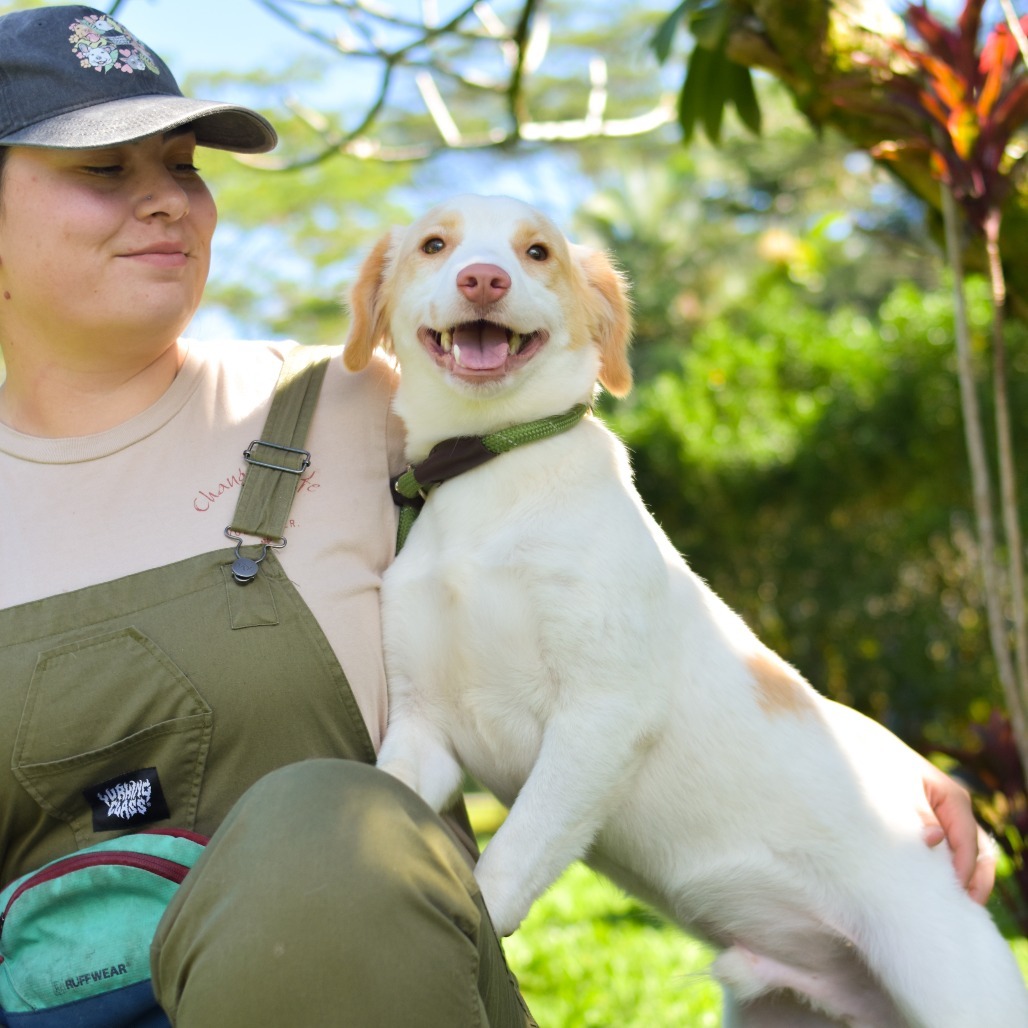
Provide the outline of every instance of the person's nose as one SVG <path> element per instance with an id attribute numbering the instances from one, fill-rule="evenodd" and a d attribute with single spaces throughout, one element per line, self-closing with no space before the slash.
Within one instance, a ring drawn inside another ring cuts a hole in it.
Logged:
<path id="1" fill-rule="evenodd" d="M 148 175 L 140 185 L 140 197 L 137 207 L 139 217 L 146 218 L 157 215 L 161 215 L 172 220 L 178 220 L 188 214 L 190 206 L 189 195 L 182 185 L 169 171 Z"/>

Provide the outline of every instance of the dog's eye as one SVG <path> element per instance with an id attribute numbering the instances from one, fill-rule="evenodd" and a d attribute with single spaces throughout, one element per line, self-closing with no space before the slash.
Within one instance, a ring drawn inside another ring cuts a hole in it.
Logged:
<path id="1" fill-rule="evenodd" d="M 421 247 L 422 251 L 428 254 L 435 254 L 441 251 L 445 248 L 445 243 L 441 238 L 433 237 L 424 242 Z"/>
<path id="2" fill-rule="evenodd" d="M 527 255 L 534 261 L 544 261 L 549 257 L 549 252 L 547 248 L 541 244 L 534 244 L 526 250 Z"/>

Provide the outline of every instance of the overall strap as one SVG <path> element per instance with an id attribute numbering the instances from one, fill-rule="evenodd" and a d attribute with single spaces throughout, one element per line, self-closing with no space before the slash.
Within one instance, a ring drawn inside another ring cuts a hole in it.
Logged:
<path id="1" fill-rule="evenodd" d="M 268 416 L 260 439 L 252 441 L 243 454 L 248 466 L 233 518 L 225 532 L 255 536 L 268 540 L 278 540 L 284 545 L 284 529 L 297 487 L 297 480 L 310 464 L 310 453 L 303 448 L 329 360 L 339 352 L 324 346 L 296 346 L 285 358 Z"/>

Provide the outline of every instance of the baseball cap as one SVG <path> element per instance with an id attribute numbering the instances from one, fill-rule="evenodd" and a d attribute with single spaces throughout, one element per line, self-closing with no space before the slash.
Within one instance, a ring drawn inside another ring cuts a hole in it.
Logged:
<path id="1" fill-rule="evenodd" d="M 87 6 L 63 5 L 14 12 L 0 17 L 0 144 L 71 149 L 90 149 L 121 144 L 189 124 L 201 146 L 246 153 L 266 152 L 276 146 L 277 135 L 269 122 L 253 110 L 232 104 L 186 98 L 162 59 L 111 16 Z"/>

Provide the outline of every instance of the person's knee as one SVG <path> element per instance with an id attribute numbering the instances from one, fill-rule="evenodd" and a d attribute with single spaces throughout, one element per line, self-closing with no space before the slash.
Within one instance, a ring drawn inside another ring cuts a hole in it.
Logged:
<path id="1" fill-rule="evenodd" d="M 377 918 L 403 919 L 404 911 L 423 919 L 432 912 L 457 924 L 470 936 L 479 930 L 478 890 L 468 860 L 444 822 L 398 781 L 370 766 L 343 760 L 314 760 L 284 767 L 265 776 L 240 799 L 187 879 L 169 913 L 169 919 L 201 919 L 209 929 L 223 915 L 244 948 L 266 936 L 268 924 L 289 924 L 309 933 L 322 921 L 330 923 L 337 946 L 352 926 L 360 932 Z"/>
<path id="2" fill-rule="evenodd" d="M 477 981 L 480 935 L 488 929 L 475 882 L 464 855 L 443 822 L 400 783 L 372 767 L 340 761 L 312 761 L 274 771 L 252 787 L 230 815 L 184 883 L 161 924 L 153 951 L 154 980 L 165 1009 L 212 1010 L 211 1003 L 256 1004 L 273 1002 L 253 981 L 254 967 L 274 969 L 277 983 L 291 982 L 290 993 L 305 994 L 330 973 L 338 988 L 384 1002 L 397 987 L 393 967 L 423 967 L 422 989 L 448 969 L 464 968 L 469 996 Z M 232 982 L 232 998 L 218 995 Z"/>
<path id="3" fill-rule="evenodd" d="M 402 783 L 371 766 L 343 760 L 313 760 L 276 770 L 255 784 L 211 843 L 217 848 L 230 839 L 234 846 L 254 847 L 279 866 L 289 866 L 318 882 L 334 879 L 340 889 L 362 886 L 366 893 L 375 882 L 380 889 L 409 887 L 464 895 L 478 893 L 469 858 L 443 820 Z"/>

